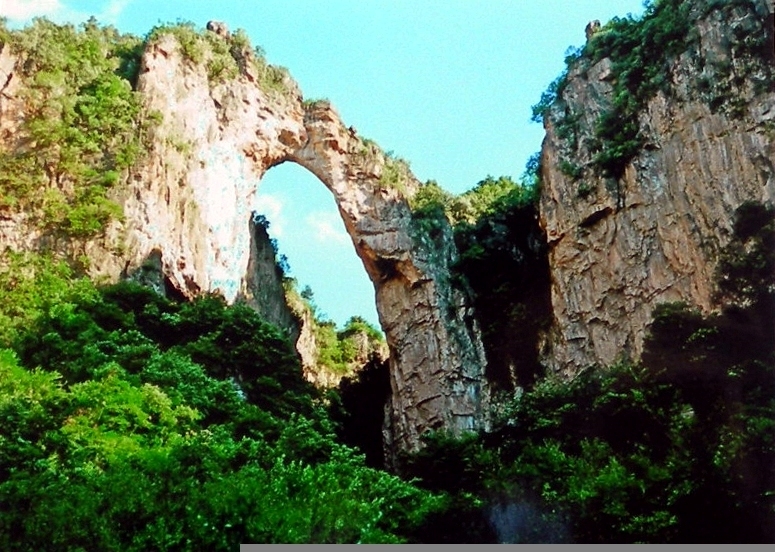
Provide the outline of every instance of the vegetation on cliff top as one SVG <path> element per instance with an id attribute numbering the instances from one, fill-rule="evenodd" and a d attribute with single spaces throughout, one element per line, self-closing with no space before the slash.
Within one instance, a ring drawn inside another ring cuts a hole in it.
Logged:
<path id="1" fill-rule="evenodd" d="M 581 66 L 590 66 L 605 58 L 611 59 L 611 73 L 617 76 L 612 80 L 611 107 L 600 116 L 595 128 L 590 133 L 596 141 L 591 148 L 594 152 L 594 163 L 603 173 L 617 178 L 621 176 L 627 163 L 636 155 L 642 146 L 638 116 L 648 100 L 658 91 L 667 91 L 671 72 L 670 64 L 678 54 L 687 49 L 686 38 L 691 28 L 691 3 L 677 0 L 648 1 L 643 17 L 614 18 L 592 36 L 583 48 L 570 49 L 566 57 L 566 70 L 551 84 L 538 103 L 532 107 L 533 121 L 542 122 L 552 107 L 561 103 L 570 72 Z M 578 116 L 565 110 L 558 119 L 558 134 L 578 140 Z M 569 169 L 562 171 L 575 178 L 579 169 L 568 164 Z"/>
<path id="2" fill-rule="evenodd" d="M 20 96 L 24 116 L 12 140 L 7 140 L 0 152 L 0 210 L 23 211 L 32 217 L 31 222 L 57 241 L 81 242 L 101 235 L 111 221 L 121 220 L 123 214 L 120 206 L 112 198 L 112 192 L 139 158 L 143 149 L 144 125 L 153 123 L 153 117 L 144 123 L 139 98 L 133 90 L 136 84 L 142 52 L 148 44 L 167 34 L 174 35 L 187 59 L 205 65 L 209 80 L 218 82 L 234 77 L 247 66 L 257 77 L 259 86 L 269 93 L 289 93 L 290 80 L 286 70 L 268 65 L 260 48 L 252 48 L 244 31 L 239 30 L 225 37 L 198 29 L 186 22 L 155 27 L 144 39 L 120 33 L 113 27 L 99 25 L 93 18 L 80 27 L 56 24 L 44 19 L 36 19 L 27 28 L 11 31 L 0 19 L 0 41 L 22 60 L 15 69 L 15 77 L 21 78 Z"/>
<path id="3" fill-rule="evenodd" d="M 756 28 L 735 27 L 730 37 L 731 59 L 705 59 L 697 49 L 700 39 L 696 26 L 697 22 L 717 10 L 731 10 L 737 7 L 757 13 L 751 0 L 687 2 L 680 0 L 654 0 L 646 3 L 646 9 L 641 17 L 614 18 L 594 33 L 583 47 L 570 49 L 566 58 L 567 69 L 544 91 L 539 102 L 532 107 L 532 120 L 542 122 L 549 113 L 556 125 L 557 134 L 573 151 L 580 145 L 578 141 L 581 134 L 592 138 L 586 145 L 592 155 L 592 166 L 606 176 L 621 177 L 627 164 L 638 154 L 644 143 L 639 117 L 648 102 L 659 92 L 674 96 L 673 65 L 680 55 L 689 53 L 692 62 L 697 64 L 698 78 L 689 84 L 689 93 L 706 101 L 713 110 L 723 109 L 733 116 L 745 114 L 747 83 L 752 83 L 754 93 L 771 89 L 775 72 L 766 60 L 767 29 L 761 24 Z M 591 129 L 581 129 L 579 115 L 570 111 L 563 98 L 570 74 L 583 71 L 604 59 L 611 62 L 611 85 L 610 104 Z M 581 177 L 582 168 L 567 161 L 562 171 L 576 181 Z M 589 192 L 580 190 L 582 196 Z"/>
<path id="4" fill-rule="evenodd" d="M 256 77 L 259 87 L 266 93 L 282 96 L 289 94 L 292 80 L 288 71 L 283 67 L 271 65 L 267 62 L 263 49 L 259 46 L 253 47 L 247 34 L 242 28 L 232 33 L 219 33 L 198 28 L 194 23 L 187 21 L 157 25 L 145 37 L 146 44 L 152 44 L 168 34 L 174 36 L 184 57 L 197 65 L 202 65 L 206 68 L 208 79 L 213 84 L 221 83 L 235 78 L 241 73 L 249 71 Z"/>
<path id="5" fill-rule="evenodd" d="M 109 191 L 119 182 L 122 173 L 136 161 L 141 149 L 140 104 L 131 86 L 138 66 L 141 41 L 109 27 L 99 27 L 92 19 L 78 31 L 71 25 L 57 25 L 43 19 L 36 19 L 31 26 L 19 31 L 2 31 L 3 40 L 22 61 L 16 69 L 23 83 L 20 93 L 25 116 L 14 136 L 0 152 L 0 209 L 26 212 L 34 217 L 38 225 L 54 235 L 82 239 L 93 237 L 103 231 L 108 223 L 122 216 L 120 207 L 108 198 Z"/>

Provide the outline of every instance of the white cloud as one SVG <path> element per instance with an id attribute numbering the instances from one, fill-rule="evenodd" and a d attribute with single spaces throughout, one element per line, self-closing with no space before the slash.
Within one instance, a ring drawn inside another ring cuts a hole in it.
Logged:
<path id="1" fill-rule="evenodd" d="M 37 17 L 52 17 L 62 11 L 63 7 L 59 0 L 3 0 L 0 4 L 0 16 L 6 17 L 12 21 L 25 21 Z"/>
<path id="2" fill-rule="evenodd" d="M 99 12 L 95 13 L 86 13 L 75 8 L 60 0 L 1 0 L 0 5 L 0 16 L 7 17 L 12 23 L 26 24 L 36 17 L 45 17 L 58 23 L 71 23 L 76 24 L 84 22 L 91 16 L 95 16 L 100 24 L 115 24 L 123 11 L 132 0 L 110 0 L 104 3 Z"/>
<path id="3" fill-rule="evenodd" d="M 283 202 L 281 198 L 268 194 L 259 194 L 256 198 L 254 206 L 255 211 L 265 216 L 270 224 L 269 229 L 269 233 L 273 238 L 278 238 L 283 236 L 285 222 L 283 216 Z"/>
<path id="4" fill-rule="evenodd" d="M 102 11 L 98 19 L 101 22 L 112 24 L 116 23 L 118 18 L 130 2 L 132 0 L 110 0 L 107 5 Z"/>
<path id="5" fill-rule="evenodd" d="M 315 240 L 322 243 L 329 243 L 342 244 L 348 241 L 349 237 L 342 228 L 342 223 L 337 213 L 328 211 L 319 211 L 308 215 L 306 222 L 312 229 Z"/>

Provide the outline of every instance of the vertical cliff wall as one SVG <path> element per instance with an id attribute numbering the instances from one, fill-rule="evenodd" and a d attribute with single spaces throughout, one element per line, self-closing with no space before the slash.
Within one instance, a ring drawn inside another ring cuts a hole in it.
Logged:
<path id="1" fill-rule="evenodd" d="M 570 376 L 589 364 L 614 362 L 619 357 L 639 357 L 653 309 L 659 302 L 685 301 L 707 311 L 714 309 L 714 273 L 718 251 L 729 241 L 735 210 L 744 200 L 775 201 L 775 88 L 773 78 L 772 2 L 762 0 L 753 2 L 664 2 L 678 7 L 690 23 L 679 54 L 656 59 L 657 67 L 630 67 L 625 75 L 622 52 L 592 54 L 597 46 L 616 43 L 605 27 L 595 34 L 592 25 L 586 50 L 571 68 L 544 120 L 547 134 L 542 149 L 543 185 L 540 202 L 541 222 L 548 239 L 554 324 L 546 339 L 544 362 L 556 371 Z M 612 114 L 627 113 L 627 101 L 638 102 L 638 93 L 619 85 L 630 81 L 642 84 L 650 77 L 656 83 L 653 94 L 643 95 L 635 120 L 614 120 Z M 637 47 L 668 50 L 669 44 L 657 41 Z M 640 81 L 631 76 L 641 70 Z"/>
<path id="2" fill-rule="evenodd" d="M 386 442 L 400 449 L 414 448 L 424 430 L 447 428 L 457 432 L 482 428 L 481 414 L 486 395 L 483 373 L 483 352 L 476 333 L 469 327 L 470 317 L 462 295 L 449 284 L 449 265 L 455 258 L 456 251 L 449 231 L 443 243 L 429 243 L 424 235 L 415 229 L 405 195 L 413 193 L 419 184 L 402 162 L 387 158 L 373 145 L 358 138 L 352 130 L 344 127 L 328 104 L 310 105 L 305 118 L 310 140 L 291 158 L 318 176 L 332 192 L 356 250 L 375 286 L 378 314 L 391 351 L 390 357 L 392 397 L 387 418 L 393 425 L 385 429 Z"/>

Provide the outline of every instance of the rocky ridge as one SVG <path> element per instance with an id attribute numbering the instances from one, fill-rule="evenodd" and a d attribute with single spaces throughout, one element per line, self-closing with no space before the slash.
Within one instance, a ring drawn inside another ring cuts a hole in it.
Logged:
<path id="1" fill-rule="evenodd" d="M 279 90 L 263 91 L 248 67 L 235 79 L 220 83 L 209 82 L 203 66 L 185 62 L 173 37 L 166 37 L 146 49 L 138 84 L 147 112 L 164 113 L 164 122 L 157 127 L 156 149 L 142 168 L 134 174 L 136 194 L 125 201 L 125 212 L 137 229 L 128 238 L 129 251 L 144 251 L 161 239 L 165 273 L 175 287 L 191 295 L 201 290 L 219 291 L 232 301 L 243 284 L 247 270 L 249 235 L 244 228 L 262 175 L 271 167 L 284 162 L 296 162 L 316 175 L 333 195 L 348 232 L 376 290 L 377 308 L 390 350 L 392 400 L 387 434 L 388 450 L 418 448 L 420 435 L 429 428 L 446 428 L 456 432 L 481 427 L 485 386 L 481 376 L 483 361 L 476 334 L 465 329 L 453 340 L 449 331 L 460 323 L 442 301 L 463 308 L 462 297 L 438 285 L 437 272 L 446 273 L 446 263 L 438 266 L 420 252 L 410 234 L 412 217 L 405 198 L 419 185 L 410 172 L 341 122 L 337 113 L 328 102 L 304 103 L 295 83 L 285 81 Z M 157 213 L 175 220 L 160 221 Z M 445 261 L 454 253 L 448 249 Z"/>

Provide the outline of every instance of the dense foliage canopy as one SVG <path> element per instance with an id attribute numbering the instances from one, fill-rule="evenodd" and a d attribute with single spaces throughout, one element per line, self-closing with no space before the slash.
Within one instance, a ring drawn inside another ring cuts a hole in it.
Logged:
<path id="1" fill-rule="evenodd" d="M 84 283 L 28 316 L 29 323 L 14 332 L 13 348 L 0 352 L 0 503 L 0 545 L 5 551 L 37 548 L 121 550 L 173 549 L 192 550 L 233 550 L 239 542 L 399 542 L 408 538 L 427 513 L 444 505 L 440 499 L 384 472 L 365 467 L 362 455 L 338 442 L 319 394 L 302 378 L 297 359 L 286 337 L 245 306 L 228 306 L 213 296 L 190 303 L 176 304 L 130 282 L 91 290 Z"/>

